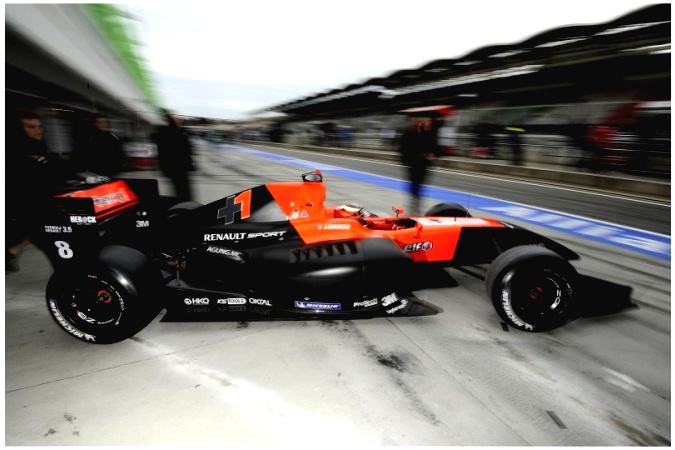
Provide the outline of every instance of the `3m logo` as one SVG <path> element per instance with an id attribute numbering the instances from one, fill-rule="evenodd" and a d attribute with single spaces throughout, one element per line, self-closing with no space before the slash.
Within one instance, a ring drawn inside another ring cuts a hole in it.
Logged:
<path id="1" fill-rule="evenodd" d="M 136 227 L 139 228 L 145 228 L 150 226 L 150 225 L 149 221 L 145 220 L 137 220 L 136 223 Z"/>

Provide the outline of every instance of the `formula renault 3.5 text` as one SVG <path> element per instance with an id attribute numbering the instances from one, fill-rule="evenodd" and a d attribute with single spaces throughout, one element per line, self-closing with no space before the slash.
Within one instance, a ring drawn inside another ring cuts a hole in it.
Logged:
<path id="1" fill-rule="evenodd" d="M 165 320 L 194 320 L 341 319 L 430 315 L 442 312 L 441 308 L 414 297 L 420 273 L 436 268 L 488 264 L 484 287 L 500 318 L 511 327 L 526 331 L 552 330 L 579 316 L 580 306 L 586 301 L 590 278 L 581 276 L 569 262 L 579 256 L 569 248 L 529 230 L 494 219 L 472 217 L 462 205 L 442 203 L 434 207 L 423 216 L 406 216 L 398 207 L 390 217 L 377 216 L 356 205 L 326 206 L 325 183 L 319 170 L 303 174 L 302 181 L 266 183 L 203 205 L 191 202 L 170 205 L 159 194 L 156 180 L 121 179 L 55 196 L 54 209 L 46 213 L 44 230 L 37 242 L 55 268 L 46 291 L 47 308 L 59 326 L 77 339 L 98 344 L 119 342 L 136 334 L 166 308 Z M 625 297 L 631 288 L 621 287 Z"/>

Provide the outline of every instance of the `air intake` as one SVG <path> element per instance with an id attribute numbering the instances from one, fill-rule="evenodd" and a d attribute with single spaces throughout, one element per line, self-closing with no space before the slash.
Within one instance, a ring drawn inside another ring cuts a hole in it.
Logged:
<path id="1" fill-rule="evenodd" d="M 357 248 L 355 242 L 344 241 L 346 242 L 337 242 L 295 249 L 291 250 L 290 262 L 294 263 L 324 258 L 347 255 L 352 255 L 357 253 Z"/>

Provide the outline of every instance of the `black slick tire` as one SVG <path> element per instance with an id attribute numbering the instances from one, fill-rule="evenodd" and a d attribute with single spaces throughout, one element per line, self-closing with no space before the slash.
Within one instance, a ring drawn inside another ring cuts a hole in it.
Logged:
<path id="1" fill-rule="evenodd" d="M 161 287 L 159 275 L 150 269 L 148 257 L 138 251 L 124 246 L 109 246 L 103 248 L 95 260 L 74 270 L 56 271 L 49 280 L 46 292 L 46 299 L 49 312 L 59 326 L 70 335 L 82 341 L 95 344 L 109 344 L 119 342 L 133 336 L 147 325 L 162 310 L 158 300 Z"/>
<path id="2" fill-rule="evenodd" d="M 471 217 L 471 216 L 466 208 L 458 204 L 454 203 L 440 203 L 433 206 L 426 212 L 425 216 L 446 217 Z"/>
<path id="3" fill-rule="evenodd" d="M 533 245 L 526 245 L 508 249 L 497 257 L 489 267 L 485 282 L 486 292 L 501 319 L 510 326 L 523 331 L 536 332 L 552 330 L 565 324 L 576 316 L 575 294 L 574 289 L 577 285 L 578 274 L 569 262 L 551 250 Z"/>

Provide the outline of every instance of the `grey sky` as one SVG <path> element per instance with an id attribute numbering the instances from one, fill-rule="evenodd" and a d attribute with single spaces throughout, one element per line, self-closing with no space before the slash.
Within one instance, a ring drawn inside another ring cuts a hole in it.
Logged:
<path id="1" fill-rule="evenodd" d="M 237 119 L 248 118 L 250 111 L 390 74 L 399 69 L 416 68 L 431 60 L 460 57 L 484 45 L 515 43 L 552 28 L 562 26 L 605 22 L 654 2 L 632 0 L 540 1 L 513 0 L 509 1 L 489 0 L 455 1 L 445 0 L 406 1 L 396 0 L 367 0 L 311 1 L 307 0 L 209 1 L 196 0 L 188 2 L 142 2 L 126 6 L 140 19 L 136 24 L 144 55 L 164 105 L 182 114 Z"/>

